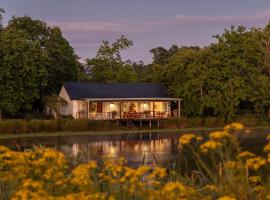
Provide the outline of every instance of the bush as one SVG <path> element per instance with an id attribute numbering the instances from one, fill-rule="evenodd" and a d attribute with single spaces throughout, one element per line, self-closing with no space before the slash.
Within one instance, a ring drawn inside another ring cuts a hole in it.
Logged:
<path id="1" fill-rule="evenodd" d="M 190 122 L 192 127 L 198 127 L 202 126 L 203 122 L 202 124 L 202 118 L 198 117 L 193 117 L 195 118 L 190 118 Z"/>
<path id="2" fill-rule="evenodd" d="M 250 127 L 254 126 L 257 126 L 259 123 L 259 119 L 257 117 L 253 116 L 249 115 L 251 116 L 240 117 L 235 120 L 237 122 L 241 123 L 246 126 L 252 126 Z"/>
<path id="3" fill-rule="evenodd" d="M 263 126 L 270 126 L 270 119 L 265 117 L 266 118 L 260 118 L 258 124 L 258 125 Z"/>
<path id="4" fill-rule="evenodd" d="M 41 132 L 43 128 L 44 127 L 43 122 L 42 120 L 32 120 L 28 122 L 28 126 L 32 133 L 33 132 Z"/>
<path id="5" fill-rule="evenodd" d="M 3 133 L 26 133 L 30 132 L 30 129 L 28 127 L 28 122 L 23 120 L 8 120 L 0 122 L 0 132 Z"/>
<path id="6" fill-rule="evenodd" d="M 205 127 L 215 127 L 216 126 L 217 118 L 215 117 L 207 117 L 203 118 L 203 123 Z"/>
<path id="7" fill-rule="evenodd" d="M 181 118 L 169 119 L 163 121 L 163 123 L 162 127 L 165 128 L 187 128 L 191 126 L 190 120 L 186 119 L 188 118 L 182 117 Z"/>
<path id="8" fill-rule="evenodd" d="M 60 120 L 60 129 L 64 131 L 84 131 L 89 130 L 88 124 L 87 120 L 76 119 L 74 120 Z"/>
<path id="9" fill-rule="evenodd" d="M 60 130 L 58 125 L 58 121 L 56 120 L 43 120 L 41 124 L 41 132 L 55 132 Z"/>

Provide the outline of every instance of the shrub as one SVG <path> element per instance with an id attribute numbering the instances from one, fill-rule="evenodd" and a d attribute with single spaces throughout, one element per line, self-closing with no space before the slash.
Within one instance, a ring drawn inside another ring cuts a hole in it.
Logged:
<path id="1" fill-rule="evenodd" d="M 198 117 L 193 117 L 195 118 L 190 118 L 190 122 L 192 127 L 198 127 L 202 126 L 202 118 Z"/>
<path id="2" fill-rule="evenodd" d="M 205 117 L 204 119 L 203 117 L 203 122 L 204 126 L 209 127 L 215 127 L 216 126 L 217 118 L 215 117 Z"/>
<path id="3" fill-rule="evenodd" d="M 270 126 L 270 119 L 268 118 L 260 118 L 258 122 L 258 125 L 263 126 Z"/>
<path id="4" fill-rule="evenodd" d="M 72 120 L 74 119 L 70 120 L 61 120 L 60 123 L 60 129 L 64 131 L 84 131 L 89 130 L 88 125 L 88 124 L 87 120 L 77 119 Z"/>
<path id="5" fill-rule="evenodd" d="M 0 131 L 3 133 L 26 133 L 30 132 L 30 129 L 28 127 L 28 122 L 24 120 L 7 120 L 0 122 Z"/>
<path id="6" fill-rule="evenodd" d="M 163 123 L 162 127 L 165 128 L 187 128 L 191 126 L 191 125 L 190 121 L 186 118 L 184 117 L 180 117 L 182 118 L 168 119 L 163 121 Z"/>
<path id="7" fill-rule="evenodd" d="M 31 120 L 28 122 L 28 126 L 32 133 L 33 132 L 41 132 L 43 128 L 43 120 Z"/>
<path id="8" fill-rule="evenodd" d="M 259 123 L 259 119 L 254 116 L 249 115 L 251 116 L 240 117 L 235 120 L 237 122 L 241 123 L 246 126 L 257 126 Z"/>
<path id="9" fill-rule="evenodd" d="M 54 132 L 59 131 L 58 121 L 56 120 L 43 120 L 41 124 L 41 128 L 40 131 L 45 132 Z"/>

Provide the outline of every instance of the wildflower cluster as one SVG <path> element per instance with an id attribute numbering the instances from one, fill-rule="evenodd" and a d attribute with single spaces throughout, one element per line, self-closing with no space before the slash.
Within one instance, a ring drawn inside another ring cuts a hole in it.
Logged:
<path id="1" fill-rule="evenodd" d="M 66 199 L 71 200 L 79 199 L 84 200 L 107 199 L 111 200 L 118 199 L 134 199 L 165 200 L 179 199 L 198 200 L 196 199 L 209 200 L 264 199 L 270 197 L 270 189 L 266 182 L 266 177 L 270 175 L 269 171 L 270 137 L 268 137 L 269 142 L 264 149 L 269 158 L 258 156 L 251 152 L 246 151 L 242 151 L 233 132 L 244 129 L 241 124 L 234 123 L 227 126 L 221 131 L 216 131 L 209 134 L 209 139 L 203 142 L 202 137 L 193 134 L 187 134 L 182 136 L 179 141 L 184 148 L 188 146 L 190 148 L 194 147 L 194 158 L 198 166 L 200 177 L 196 177 L 188 173 L 184 174 L 175 169 L 171 170 L 160 167 L 141 166 L 137 168 L 127 166 L 125 160 L 121 158 L 117 160 L 108 157 L 99 162 L 93 161 L 79 165 L 73 168 L 63 154 L 53 149 L 39 148 L 26 152 L 20 152 L 12 151 L 6 147 L 0 146 L 0 199 L 25 200 L 35 199 L 62 200 Z M 196 144 L 200 148 L 195 148 Z"/>
<path id="2" fill-rule="evenodd" d="M 202 189 L 203 193 L 210 195 L 210 197 L 218 199 L 264 199 L 269 193 L 270 188 L 267 184 L 266 177 L 269 176 L 270 150 L 270 136 L 268 136 L 268 143 L 264 148 L 264 150 L 267 154 L 267 158 L 260 156 L 248 151 L 242 151 L 237 138 L 237 134 L 240 130 L 244 134 L 249 132 L 244 130 L 244 125 L 237 123 L 232 123 L 232 124 L 225 126 L 223 130 L 213 132 L 208 135 L 208 139 L 203 142 L 198 144 L 199 148 L 194 147 L 194 157 L 196 161 L 198 169 L 207 177 L 207 184 Z M 184 138 L 191 138 L 190 134 L 181 136 L 180 140 L 188 140 Z M 192 138 L 196 138 L 195 134 Z"/>

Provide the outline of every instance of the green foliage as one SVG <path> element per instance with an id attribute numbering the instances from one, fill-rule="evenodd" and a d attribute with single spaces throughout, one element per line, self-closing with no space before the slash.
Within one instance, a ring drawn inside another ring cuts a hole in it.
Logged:
<path id="1" fill-rule="evenodd" d="M 1 31 L 3 27 L 2 20 L 3 19 L 2 14 L 6 13 L 5 12 L 4 9 L 0 8 L 0 31 Z"/>
<path id="2" fill-rule="evenodd" d="M 34 20 L 29 17 L 26 16 L 22 17 L 13 17 L 1 33 L 0 40 L 0 108 L 7 116 L 18 116 L 24 113 L 31 112 L 33 111 L 33 104 L 37 104 L 41 107 L 40 103 L 43 96 L 58 93 L 64 82 L 71 81 L 77 81 L 79 74 L 79 64 L 73 49 L 62 35 L 60 29 L 56 27 L 52 28 L 45 23 L 39 20 Z"/>
<path id="3" fill-rule="evenodd" d="M 248 30 L 244 27 L 240 26 L 236 28 L 232 27 L 228 29 L 221 35 L 215 36 L 217 42 L 207 47 L 202 48 L 190 47 L 182 47 L 175 53 L 171 56 L 165 56 L 166 49 L 160 47 L 151 51 L 154 55 L 152 64 L 148 66 L 148 76 L 146 80 L 165 83 L 169 88 L 172 96 L 182 98 L 184 106 L 183 111 L 186 116 L 219 116 L 228 121 L 233 120 L 241 102 L 248 102 L 254 107 L 256 112 L 264 114 L 266 108 L 269 108 L 270 102 L 270 72 L 270 25 L 267 25 L 265 29 L 253 28 Z"/>
<path id="4" fill-rule="evenodd" d="M 53 113 L 55 119 L 57 119 L 60 112 L 60 108 L 64 106 L 67 106 L 68 104 L 68 102 L 63 98 L 55 94 L 54 94 L 50 96 L 47 96 L 43 97 L 43 101 L 45 106 L 49 107 L 49 108 Z"/>
<path id="5" fill-rule="evenodd" d="M 131 65 L 123 62 L 119 52 L 132 46 L 133 42 L 123 36 L 122 36 L 111 44 L 107 41 L 103 41 L 97 52 L 96 58 L 86 59 L 86 71 L 88 71 L 91 77 L 91 80 L 97 82 L 105 82 L 109 83 L 114 82 L 132 82 L 136 81 L 136 74 L 133 69 Z"/>
<path id="6" fill-rule="evenodd" d="M 0 108 L 6 113 L 15 114 L 17 113 L 31 110 L 33 102 L 40 97 L 40 88 L 44 88 L 47 82 L 46 78 L 48 74 L 44 65 L 47 57 L 45 53 L 42 49 L 40 41 L 30 41 L 26 31 L 21 30 L 16 28 L 17 27 L 7 26 L 1 34 L 0 44 L 2 57 L 1 55 L 0 60 Z"/>

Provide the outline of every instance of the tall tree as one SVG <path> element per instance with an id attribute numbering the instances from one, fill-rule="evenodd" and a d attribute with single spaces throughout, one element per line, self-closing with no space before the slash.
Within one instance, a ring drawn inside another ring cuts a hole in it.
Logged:
<path id="1" fill-rule="evenodd" d="M 42 96 L 50 95 L 53 93 L 58 93 L 62 84 L 68 81 L 77 81 L 79 73 L 79 63 L 73 49 L 62 35 L 60 29 L 56 27 L 51 27 L 39 20 L 34 20 L 27 16 L 22 17 L 13 17 L 9 22 L 2 32 L 0 51 L 3 55 L 0 59 L 2 59 L 0 73 L 1 91 L 5 91 L 0 94 L 1 98 L 5 98 L 2 104 L 7 114 L 17 114 L 18 112 L 25 111 L 29 112 L 33 106 L 33 103 L 39 107 L 41 107 L 41 100 Z M 24 82 L 20 84 L 21 78 L 24 78 Z"/>
<path id="2" fill-rule="evenodd" d="M 121 37 L 111 44 L 107 41 L 103 41 L 97 52 L 96 58 L 86 59 L 86 68 L 90 75 L 92 81 L 101 82 L 128 82 L 136 80 L 136 74 L 132 69 L 131 65 L 122 61 L 120 52 L 132 46 L 133 42 L 122 35 Z"/>
<path id="3" fill-rule="evenodd" d="M 45 45 L 48 57 L 48 62 L 46 63 L 46 67 L 48 74 L 48 83 L 46 88 L 45 93 L 46 94 L 58 93 L 60 89 L 64 82 L 72 81 L 76 81 L 78 80 L 80 64 L 78 58 L 75 54 L 73 48 L 69 44 L 67 40 L 62 36 L 61 30 L 57 27 L 52 27 L 54 28 L 49 28 L 49 33 L 48 37 L 45 41 Z"/>
<path id="4" fill-rule="evenodd" d="M 40 98 L 40 88 L 44 87 L 46 83 L 47 72 L 44 64 L 47 58 L 46 53 L 42 50 L 41 45 L 39 41 L 30 41 L 26 32 L 18 29 L 14 27 L 7 27 L 1 34 L 0 44 L 2 53 L 0 69 L 0 107 L 3 112 L 7 114 L 17 115 L 20 113 L 26 112 L 32 109 L 32 104 L 36 99 Z"/>
<path id="5" fill-rule="evenodd" d="M 3 26 L 2 22 L 3 16 L 2 16 L 5 12 L 3 8 L 0 8 L 0 32 L 3 28 Z"/>

